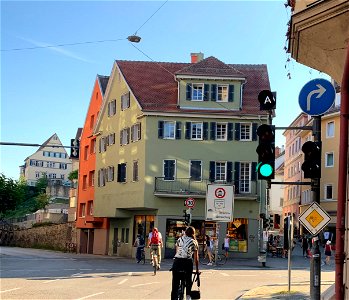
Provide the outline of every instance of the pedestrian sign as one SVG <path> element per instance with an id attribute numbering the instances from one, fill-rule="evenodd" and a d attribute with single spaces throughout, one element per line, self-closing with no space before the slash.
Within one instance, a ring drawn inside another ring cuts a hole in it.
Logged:
<path id="1" fill-rule="evenodd" d="M 321 206 L 315 202 L 313 202 L 299 217 L 300 222 L 311 234 L 315 236 L 316 235 L 330 222 L 331 218 L 327 213 L 325 210 L 323 210 Z"/>
<path id="2" fill-rule="evenodd" d="M 312 116 L 317 116 L 322 114 L 329 110 L 333 103 L 335 99 L 335 89 L 330 81 L 323 79 L 319 78 L 310 81 L 304 85 L 300 92 L 299 97 L 299 105 L 302 111 Z"/>

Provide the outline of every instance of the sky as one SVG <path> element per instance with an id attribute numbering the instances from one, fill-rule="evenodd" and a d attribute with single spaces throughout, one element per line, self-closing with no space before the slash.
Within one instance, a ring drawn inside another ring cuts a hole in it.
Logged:
<path id="1" fill-rule="evenodd" d="M 284 1 L 274 0 L 264 1 L 72 1 L 1 1 L 1 123 L 0 142 L 43 144 L 55 132 L 64 145 L 69 147 L 71 138 L 75 138 L 77 127 L 83 127 L 96 75 L 110 75 L 115 59 L 172 62 L 190 62 L 190 53 L 203 52 L 205 58 L 213 56 L 228 64 L 267 64 L 271 89 L 277 92 L 277 106 L 272 124 L 281 127 L 287 127 L 300 113 L 298 98 L 301 88 L 310 80 L 317 78 L 329 78 L 326 75 L 294 61 L 285 50 L 287 26 L 291 15 L 290 9 L 284 6 Z M 0 146 L 0 172 L 9 178 L 19 179 L 19 166 L 23 164 L 25 159 L 36 151 L 39 147 Z M 276 130 L 276 145 L 281 147 L 285 142 L 282 130 Z M 141 42 L 133 46 L 126 38 L 135 33 L 141 37 Z"/>

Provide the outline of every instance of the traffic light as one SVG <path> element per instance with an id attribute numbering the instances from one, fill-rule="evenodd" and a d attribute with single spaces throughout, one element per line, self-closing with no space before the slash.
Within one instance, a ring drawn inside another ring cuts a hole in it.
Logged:
<path id="1" fill-rule="evenodd" d="M 192 218 L 191 210 L 189 209 L 187 210 L 182 211 L 184 212 L 183 218 L 184 216 L 184 222 L 187 224 L 185 225 L 190 225 L 191 223 L 191 216 Z"/>
<path id="2" fill-rule="evenodd" d="M 301 167 L 304 173 L 304 178 L 309 178 L 313 179 L 317 178 L 321 178 L 321 142 L 318 142 L 308 141 L 302 145 L 302 150 L 304 154 L 304 161 Z"/>
<path id="3" fill-rule="evenodd" d="M 274 228 L 274 217 L 275 216 L 271 215 L 269 217 L 269 222 L 270 228 Z"/>
<path id="4" fill-rule="evenodd" d="M 80 143 L 79 139 L 71 139 L 71 153 L 70 158 L 79 158 L 79 153 Z"/>
<path id="5" fill-rule="evenodd" d="M 275 126 L 271 125 L 264 124 L 259 126 L 257 130 L 257 134 L 259 137 L 259 144 L 256 150 L 258 154 L 258 162 L 257 167 L 258 179 L 263 179 L 267 180 L 270 179 L 274 179 L 275 173 Z"/>

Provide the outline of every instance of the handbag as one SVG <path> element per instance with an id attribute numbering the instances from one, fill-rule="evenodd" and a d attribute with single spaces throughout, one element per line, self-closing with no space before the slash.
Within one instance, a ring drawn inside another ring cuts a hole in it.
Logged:
<path id="1" fill-rule="evenodd" d="M 191 290 L 190 296 L 192 300 L 197 299 L 201 299 L 200 288 L 200 282 L 199 273 L 195 273 L 195 274 L 193 278 L 193 282 L 192 283 L 196 282 L 197 284 L 197 290 Z"/>

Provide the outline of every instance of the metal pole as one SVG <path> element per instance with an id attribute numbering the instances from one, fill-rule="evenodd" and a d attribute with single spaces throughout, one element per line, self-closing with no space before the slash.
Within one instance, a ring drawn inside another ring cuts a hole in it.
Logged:
<path id="1" fill-rule="evenodd" d="M 319 239 L 317 235 L 313 239 L 312 257 L 310 263 L 310 295 L 312 300 L 320 300 L 321 292 L 321 254 L 319 246 Z M 321 116 L 313 116 L 313 134 L 315 142 L 321 142 Z M 316 178 L 312 180 L 312 192 L 313 202 L 320 204 L 320 178 Z"/>
<path id="2" fill-rule="evenodd" d="M 294 225 L 294 219 L 292 214 L 290 217 L 290 223 L 288 235 L 289 244 L 288 249 L 288 293 L 290 293 L 291 287 L 291 252 L 293 247 L 293 243 Z"/>
<path id="3" fill-rule="evenodd" d="M 216 233 L 215 248 L 215 265 L 217 265 L 218 250 L 219 244 L 219 233 L 220 225 L 217 221 L 216 223 Z"/>

